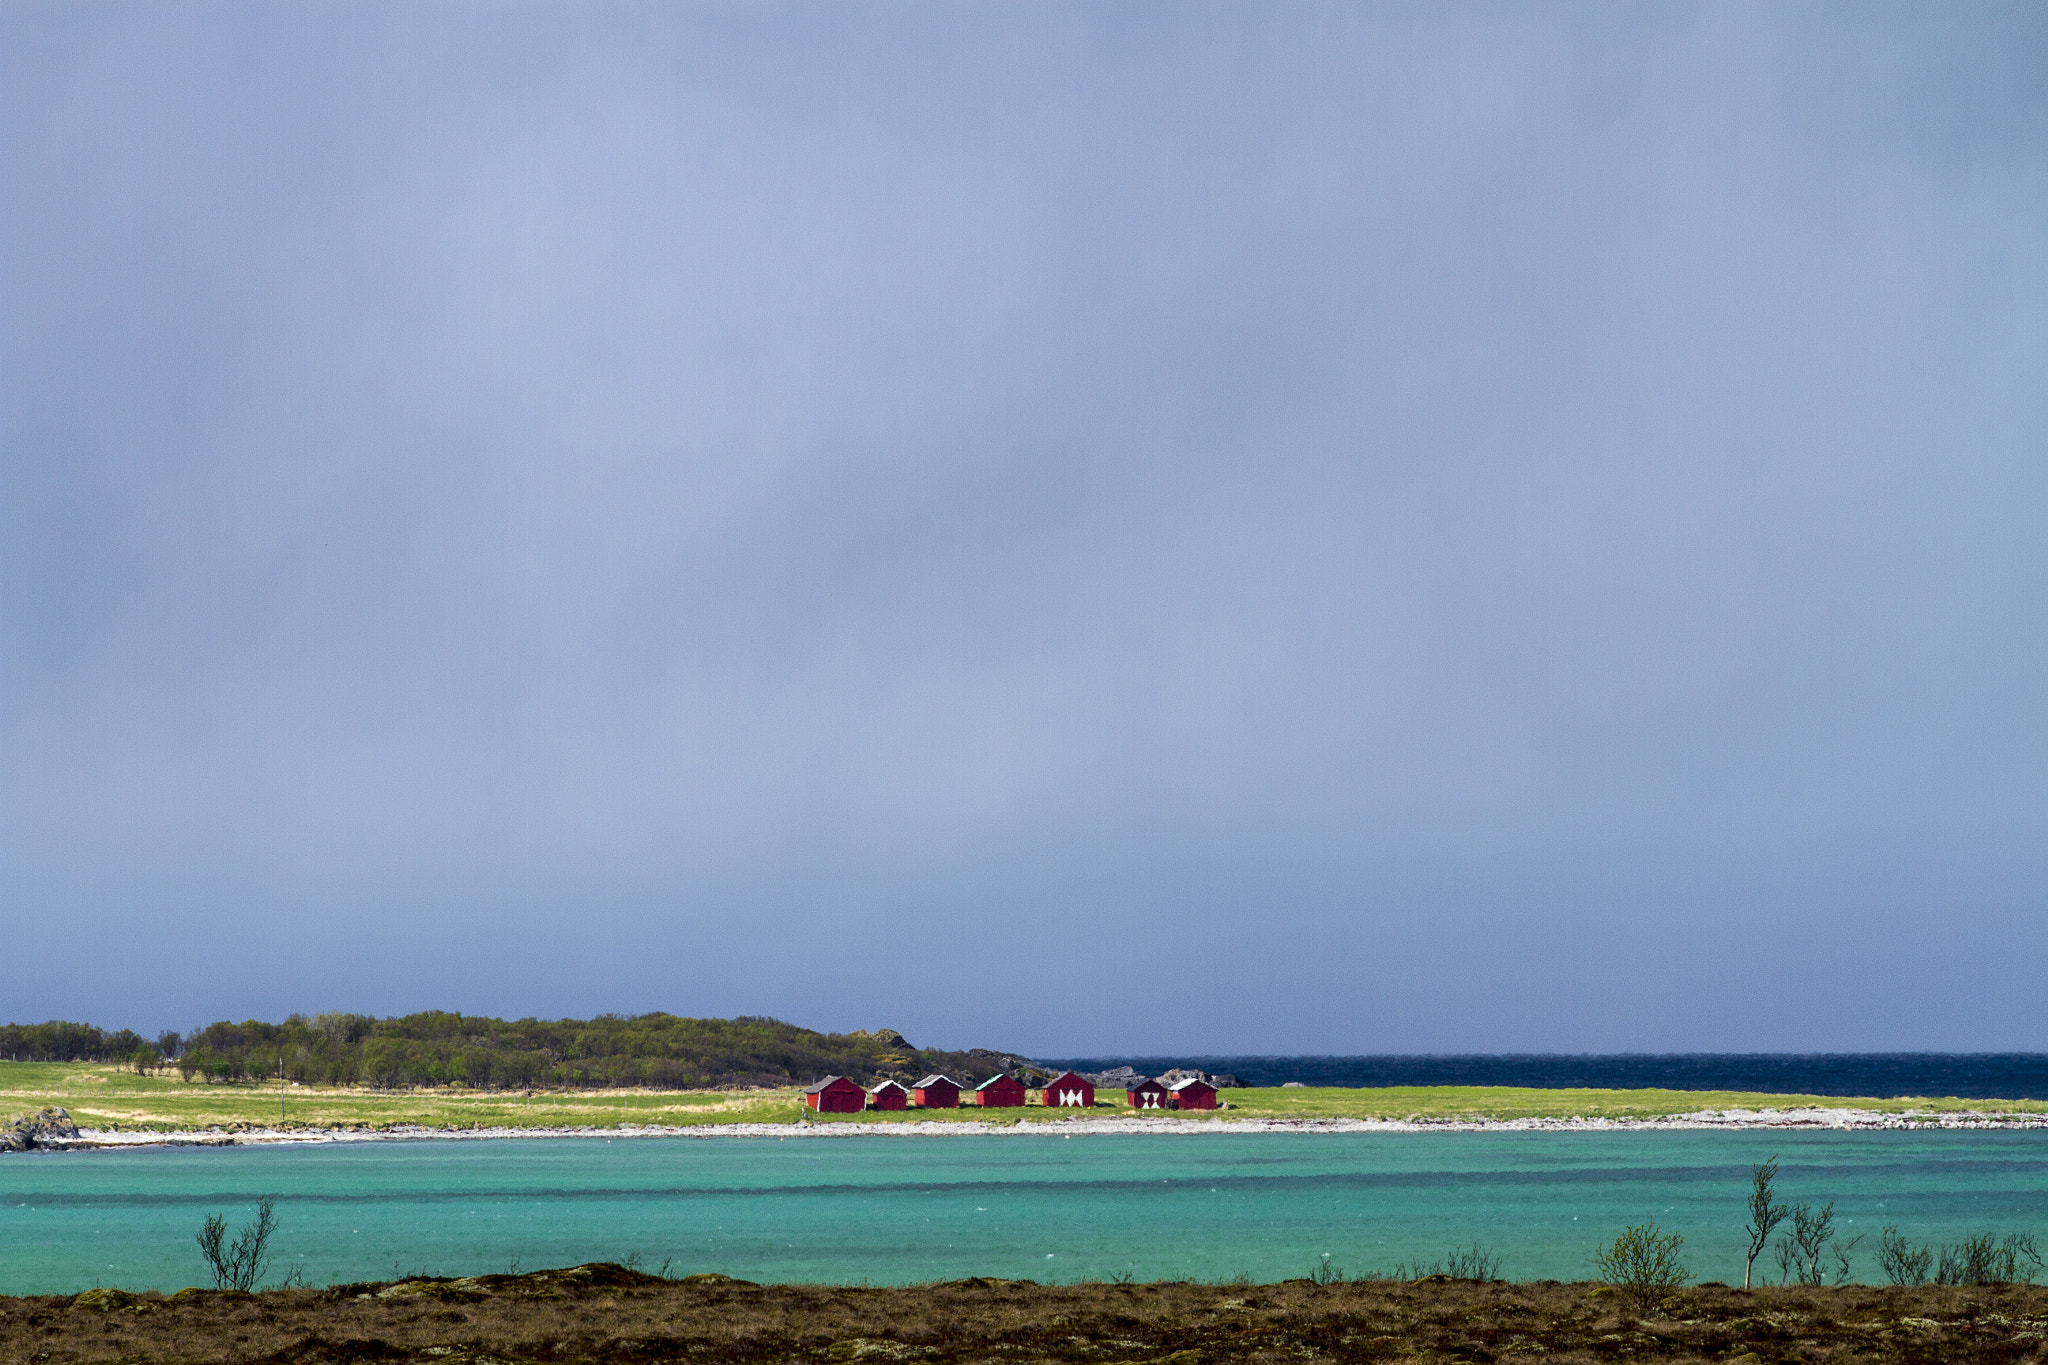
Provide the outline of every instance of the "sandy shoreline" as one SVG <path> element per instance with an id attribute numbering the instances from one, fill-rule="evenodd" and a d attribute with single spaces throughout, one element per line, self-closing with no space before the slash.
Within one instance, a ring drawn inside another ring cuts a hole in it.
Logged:
<path id="1" fill-rule="evenodd" d="M 1961 1112 L 1886 1113 L 1846 1108 L 1802 1108 L 1777 1111 L 1712 1110 L 1648 1119 L 1539 1117 L 1500 1120 L 1224 1119 L 1093 1117 L 1026 1123 L 992 1123 L 968 1120 L 929 1120 L 883 1124 L 757 1123 L 593 1127 L 451 1128 L 405 1125 L 382 1129 L 207 1129 L 165 1133 L 80 1129 L 80 1137 L 39 1141 L 38 1147 L 53 1150 L 116 1149 L 155 1146 L 324 1145 L 371 1142 L 575 1138 L 595 1139 L 676 1138 L 779 1138 L 830 1139 L 940 1136 L 1031 1137 L 1169 1136 L 1215 1134 L 1394 1134 L 1464 1132 L 1592 1132 L 1756 1130 L 2048 1130 L 2048 1114 Z"/>

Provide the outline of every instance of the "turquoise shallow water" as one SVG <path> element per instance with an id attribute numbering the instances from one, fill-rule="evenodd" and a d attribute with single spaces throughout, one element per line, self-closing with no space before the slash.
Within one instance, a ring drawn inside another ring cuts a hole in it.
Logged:
<path id="1" fill-rule="evenodd" d="M 1281 1279 L 1306 1273 L 1323 1255 L 1353 1274 L 1477 1239 L 1495 1248 L 1510 1278 L 1585 1279 L 1589 1250 L 1630 1222 L 1652 1219 L 1685 1235 L 1687 1261 L 1701 1279 L 1739 1279 L 1742 1207 L 1750 1163 L 1779 1154 L 1781 1197 L 1834 1203 L 1846 1232 L 1871 1234 L 1893 1221 L 1917 1238 L 1953 1238 L 1971 1230 L 2032 1230 L 2048 1241 L 2048 1131 L 1972 1132 L 1674 1132 L 952 1137 L 817 1139 L 551 1139 L 29 1154 L 0 1157 L 0 1292 L 66 1292 L 101 1284 L 170 1290 L 202 1278 L 192 1234 L 211 1211 L 239 1224 L 264 1192 L 278 1196 L 280 1269 L 301 1265 L 310 1284 L 389 1277 L 406 1271 L 464 1274 L 642 1256 L 760 1281 L 910 1283 L 978 1274 L 1052 1281 L 1111 1276 Z M 1860 1255 L 1860 1279 L 1877 1277 L 1871 1256 Z"/>

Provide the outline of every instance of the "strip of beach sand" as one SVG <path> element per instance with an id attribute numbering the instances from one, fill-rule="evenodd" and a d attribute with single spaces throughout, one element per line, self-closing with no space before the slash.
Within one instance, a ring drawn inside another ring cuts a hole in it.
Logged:
<path id="1" fill-rule="evenodd" d="M 1811 1107 L 1780 1110 L 1708 1110 L 1654 1118 L 1546 1117 L 1503 1119 L 1206 1118 L 1081 1116 L 1045 1122 L 931 1120 L 878 1124 L 818 1122 L 522 1127 L 441 1127 L 413 1125 L 311 1129 L 235 1125 L 178 1132 L 115 1131 L 81 1128 L 76 1138 L 46 1139 L 37 1145 L 48 1150 L 120 1149 L 153 1146 L 204 1146 L 567 1138 L 818 1139 L 949 1137 L 1027 1137 L 1196 1136 L 1208 1134 L 1397 1134 L 1463 1132 L 1589 1132 L 1748 1130 L 2048 1130 L 2048 1113 L 1887 1111 Z"/>

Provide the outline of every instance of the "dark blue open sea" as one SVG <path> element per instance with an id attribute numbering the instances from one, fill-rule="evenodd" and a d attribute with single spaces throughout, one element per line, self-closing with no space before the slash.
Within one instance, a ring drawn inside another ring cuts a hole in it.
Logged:
<path id="1" fill-rule="evenodd" d="M 1274 1086 L 1293 1081 L 1315 1086 L 1364 1087 L 1417 1086 L 1513 1086 L 1543 1088 L 1664 1088 L 1682 1090 L 1725 1090 L 1864 1097 L 1920 1096 L 2001 1099 L 2048 1099 L 2048 1053 L 1873 1053 L 1739 1054 L 1690 1053 L 1587 1055 L 1554 1054 L 1104 1057 L 1049 1059 L 1048 1064 L 1095 1072 L 1126 1064 L 1151 1075 L 1178 1067 L 1238 1075 L 1249 1086 Z"/>

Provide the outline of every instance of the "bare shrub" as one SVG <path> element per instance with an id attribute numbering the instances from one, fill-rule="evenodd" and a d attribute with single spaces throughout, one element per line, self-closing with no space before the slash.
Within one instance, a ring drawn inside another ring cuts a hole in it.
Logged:
<path id="1" fill-rule="evenodd" d="M 1942 1285 L 1997 1285 L 2032 1282 L 2044 1267 L 2033 1234 L 2013 1233 L 2001 1240 L 1988 1232 L 1965 1238 L 1962 1242 L 1941 1246 L 1934 1274 L 1934 1283 Z"/>
<path id="2" fill-rule="evenodd" d="M 1853 1249 L 1863 1239 L 1860 1235 L 1845 1242 L 1838 1239 L 1834 1227 L 1833 1206 L 1831 1202 L 1816 1213 L 1804 1202 L 1791 1209 L 1792 1231 L 1779 1240 L 1776 1256 L 1784 1282 L 1816 1286 L 1830 1282 L 1829 1263 L 1833 1264 L 1832 1283 L 1843 1284 L 1851 1277 Z"/>
<path id="3" fill-rule="evenodd" d="M 1925 1246 L 1916 1247 L 1893 1225 L 1887 1225 L 1880 1237 L 1877 1253 L 1880 1268 L 1891 1285 L 1910 1287 L 1923 1285 L 1928 1282 L 1933 1255 L 1932 1248 Z"/>
<path id="4" fill-rule="evenodd" d="M 1417 1261 L 1396 1263 L 1389 1277 L 1413 1281 L 1434 1277 L 1482 1283 L 1501 1282 L 1501 1258 L 1484 1244 L 1475 1241 L 1466 1248 L 1452 1248 L 1443 1258 L 1434 1262 Z"/>
<path id="5" fill-rule="evenodd" d="M 1464 1249 L 1454 1249 L 1448 1253 L 1444 1262 L 1444 1272 L 1453 1279 L 1489 1283 L 1500 1282 L 1501 1258 L 1488 1247 L 1476 1241 Z"/>
<path id="6" fill-rule="evenodd" d="M 277 1226 L 272 1198 L 265 1196 L 259 1202 L 257 1219 L 240 1229 L 231 1243 L 226 1240 L 226 1223 L 219 1215 L 209 1215 L 196 1239 L 214 1277 L 216 1289 L 252 1292 L 269 1262 L 268 1243 Z"/>

